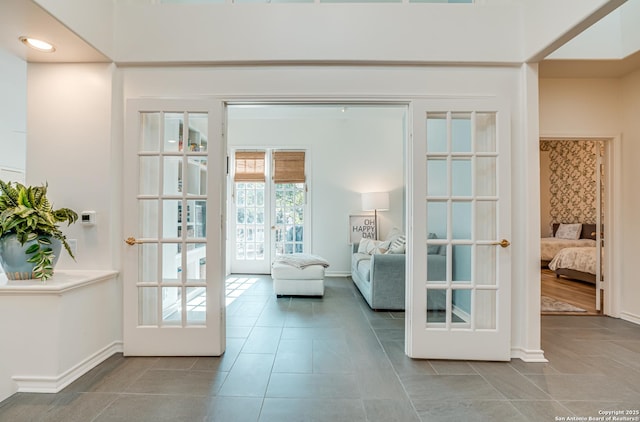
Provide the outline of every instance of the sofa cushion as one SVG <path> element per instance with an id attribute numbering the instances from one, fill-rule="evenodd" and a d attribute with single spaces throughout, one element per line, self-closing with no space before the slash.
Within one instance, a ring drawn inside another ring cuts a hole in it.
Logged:
<path id="1" fill-rule="evenodd" d="M 363 279 L 368 282 L 370 282 L 371 262 L 370 258 L 367 260 L 360 260 L 357 265 L 357 271 L 361 277 Z"/>

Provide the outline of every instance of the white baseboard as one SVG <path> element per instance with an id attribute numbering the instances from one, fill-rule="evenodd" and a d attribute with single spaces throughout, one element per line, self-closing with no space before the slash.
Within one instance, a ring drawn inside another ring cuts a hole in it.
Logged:
<path id="1" fill-rule="evenodd" d="M 114 354 L 123 351 L 123 345 L 121 341 L 116 341 L 88 357 L 73 367 L 58 376 L 24 376 L 16 375 L 11 378 L 16 382 L 19 392 L 52 393 L 57 393 L 77 379 Z"/>
<path id="2" fill-rule="evenodd" d="M 640 316 L 627 312 L 621 312 L 620 314 L 620 318 L 626 321 L 627 321 L 640 325 Z"/>
<path id="3" fill-rule="evenodd" d="M 544 363 L 549 361 L 544 357 L 544 350 L 529 350 L 521 348 L 511 348 L 511 358 L 516 358 L 520 359 L 525 362 L 540 362 Z"/>

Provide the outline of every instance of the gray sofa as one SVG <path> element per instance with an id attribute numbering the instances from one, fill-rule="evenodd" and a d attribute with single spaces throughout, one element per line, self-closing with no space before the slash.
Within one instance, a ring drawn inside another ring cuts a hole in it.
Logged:
<path id="1" fill-rule="evenodd" d="M 374 254 L 358 253 L 358 245 L 354 244 L 352 250 L 352 264 L 351 273 L 353 281 L 370 307 L 375 310 L 405 310 L 405 254 Z M 445 247 L 440 247 L 437 253 L 427 254 L 428 274 L 428 280 L 446 280 L 446 255 L 440 252 Z"/>

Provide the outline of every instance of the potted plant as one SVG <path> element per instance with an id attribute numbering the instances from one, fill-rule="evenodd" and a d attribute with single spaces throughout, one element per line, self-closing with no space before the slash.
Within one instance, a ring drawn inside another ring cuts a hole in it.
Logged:
<path id="1" fill-rule="evenodd" d="M 53 274 L 53 269 L 63 245 L 71 257 L 75 258 L 64 235 L 59 228 L 59 223 L 66 222 L 70 225 L 76 221 L 78 217 L 77 213 L 67 207 L 54 210 L 46 195 L 48 185 L 36 186 L 25 186 L 17 182 L 5 182 L 0 179 L 0 263 L 4 269 L 9 279 L 27 279 L 34 278 L 47 281 Z"/>

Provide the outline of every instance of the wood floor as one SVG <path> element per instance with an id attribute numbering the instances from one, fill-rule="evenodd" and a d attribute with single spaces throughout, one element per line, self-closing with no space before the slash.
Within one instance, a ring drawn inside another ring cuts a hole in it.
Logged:
<path id="1" fill-rule="evenodd" d="M 595 302 L 595 285 L 589 283 L 568 279 L 564 277 L 557 278 L 554 272 L 548 269 L 541 269 L 541 292 L 543 296 L 547 296 L 577 306 L 586 310 L 588 312 L 575 313 L 575 315 L 599 315 L 600 311 L 596 311 Z M 564 315 L 573 313 L 562 312 Z M 543 314 L 553 314 L 551 313 L 543 312 Z"/>

